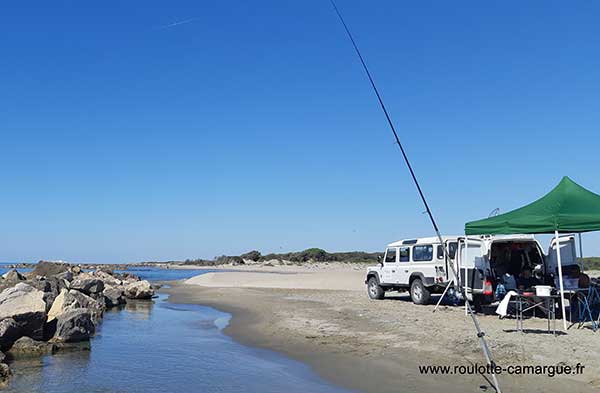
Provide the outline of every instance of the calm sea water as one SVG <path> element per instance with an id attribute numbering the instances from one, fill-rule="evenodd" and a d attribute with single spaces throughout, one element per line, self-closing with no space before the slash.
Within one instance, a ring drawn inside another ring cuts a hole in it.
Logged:
<path id="1" fill-rule="evenodd" d="M 184 269 L 161 269 L 149 267 L 141 267 L 139 268 L 134 268 L 126 271 L 132 273 L 142 278 L 150 281 L 179 280 L 188 278 L 215 270 L 206 270 Z M 0 262 L 0 275 L 6 273 L 9 269 L 8 267 L 11 263 Z M 18 271 L 23 273 L 31 271 L 33 269 L 17 269 Z M 117 270 L 117 272 L 123 272 L 125 271 Z"/>
<path id="2" fill-rule="evenodd" d="M 66 352 L 26 361 L 16 361 L 11 364 L 14 374 L 11 385 L 6 391 L 11 392 L 78 393 L 82 392 L 97 393 L 117 392 L 122 393 L 162 392 L 267 393 L 307 393 L 341 393 L 349 391 L 331 385 L 321 379 L 307 366 L 270 351 L 262 350 L 241 345 L 222 333 L 222 329 L 227 325 L 230 315 L 205 306 L 168 303 L 164 295 L 160 295 L 158 300 L 131 302 L 122 310 L 108 310 L 97 334 L 91 341 L 92 351 Z M 133 272 L 145 278 L 161 280 L 191 277 L 206 271 L 144 269 Z"/>

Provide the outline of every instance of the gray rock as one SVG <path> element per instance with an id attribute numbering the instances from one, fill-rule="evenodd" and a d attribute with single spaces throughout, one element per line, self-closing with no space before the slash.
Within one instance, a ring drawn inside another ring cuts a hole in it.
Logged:
<path id="1" fill-rule="evenodd" d="M 104 293 L 105 304 L 107 308 L 115 307 L 126 303 L 122 287 L 110 286 L 107 285 L 104 290 L 103 295 Z"/>
<path id="2" fill-rule="evenodd" d="M 73 272 L 69 270 L 59 274 L 55 275 L 56 278 L 60 280 L 67 281 L 65 282 L 70 283 L 73 279 Z"/>
<path id="3" fill-rule="evenodd" d="M 2 388 L 7 387 L 10 381 L 10 376 L 11 378 L 12 373 L 8 365 L 4 363 L 0 363 L 0 388 Z"/>
<path id="4" fill-rule="evenodd" d="M 15 283 L 13 282 L 8 282 L 5 280 L 0 280 L 0 293 L 6 289 L 11 288 L 15 286 Z"/>
<path id="5" fill-rule="evenodd" d="M 8 350 L 19 338 L 23 336 L 23 330 L 15 320 L 11 318 L 6 318 L 0 321 L 0 349 L 3 351 Z"/>
<path id="6" fill-rule="evenodd" d="M 66 312 L 58 316 L 55 335 L 52 339 L 53 342 L 76 342 L 89 340 L 90 336 L 94 335 L 95 327 L 90 311 L 86 309 L 75 309 Z"/>
<path id="7" fill-rule="evenodd" d="M 150 299 L 154 295 L 154 291 L 150 284 L 146 279 L 141 281 L 134 282 L 125 286 L 124 292 L 126 297 L 132 299 Z"/>
<path id="8" fill-rule="evenodd" d="M 47 277 L 63 273 L 70 270 L 71 265 L 65 263 L 51 262 L 43 261 L 39 261 L 35 266 L 32 272 L 28 273 L 28 277 L 33 278 L 38 276 Z"/>
<path id="9" fill-rule="evenodd" d="M 8 282 L 12 282 L 16 283 L 20 281 L 23 281 L 27 278 L 20 273 L 15 269 L 12 269 L 1 276 Z"/>
<path id="10" fill-rule="evenodd" d="M 122 280 L 119 279 L 115 277 L 111 274 L 105 271 L 101 270 L 96 270 L 92 275 L 97 278 L 101 279 L 104 283 L 105 285 L 118 286 L 123 284 Z"/>
<path id="11" fill-rule="evenodd" d="M 88 275 L 81 274 L 74 279 L 70 284 L 70 288 L 81 292 L 87 295 L 93 295 L 102 293 L 104 289 L 104 285 L 103 281 L 97 278 L 93 277 L 88 277 Z"/>
<path id="12" fill-rule="evenodd" d="M 96 323 L 102 318 L 105 308 L 104 301 L 100 302 L 91 297 L 86 295 L 83 293 L 76 290 L 70 289 L 69 294 L 75 298 L 79 307 L 71 307 L 74 308 L 83 308 L 88 309 L 91 314 L 94 321 Z"/>
<path id="13" fill-rule="evenodd" d="M 53 302 L 60 292 L 61 289 L 66 288 L 67 282 L 66 282 L 53 276 L 51 277 L 40 277 L 26 281 L 26 283 L 39 290 L 44 292 L 44 300 L 46 303 L 46 309 L 49 310 Z"/>
<path id="14" fill-rule="evenodd" d="M 104 303 L 101 303 L 86 295 L 76 290 L 69 290 L 63 289 L 57 297 L 48 312 L 48 322 L 51 322 L 56 319 L 62 314 L 77 309 L 86 309 L 91 313 L 94 323 L 98 323 L 104 312 Z"/>
<path id="15" fill-rule="evenodd" d="M 69 310 L 82 307 L 74 296 L 70 294 L 67 289 L 62 289 L 59 295 L 57 296 L 48 312 L 47 318 L 47 322 L 51 322 L 59 315 Z"/>
<path id="16" fill-rule="evenodd" d="M 32 339 L 28 337 L 22 337 L 14 343 L 8 353 L 14 358 L 36 357 L 45 355 L 50 354 L 54 352 L 54 344 L 42 341 L 37 341 Z"/>
<path id="17" fill-rule="evenodd" d="M 44 300 L 44 293 L 33 287 L 20 281 L 16 286 L 6 289 L 0 293 L 0 320 L 6 318 L 12 318 L 23 330 L 22 334 L 40 340 L 43 336 L 43 329 L 46 318 L 46 304 Z"/>

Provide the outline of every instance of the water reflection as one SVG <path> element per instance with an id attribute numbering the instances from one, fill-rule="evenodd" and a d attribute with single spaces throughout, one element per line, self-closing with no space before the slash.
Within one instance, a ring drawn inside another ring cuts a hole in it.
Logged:
<path id="1" fill-rule="evenodd" d="M 128 300 L 124 307 L 124 311 L 131 313 L 136 317 L 140 319 L 149 319 L 151 315 L 152 311 L 154 307 L 154 300 Z"/>
<path id="2" fill-rule="evenodd" d="M 162 296 L 154 301 L 131 302 L 120 311 L 108 311 L 98 333 L 91 342 L 91 351 L 60 352 L 52 356 L 15 362 L 11 365 L 15 374 L 8 392 L 28 392 L 63 393 L 74 392 L 99 393 L 112 392 L 135 393 L 159 392 L 278 393 L 284 391 L 288 393 L 341 393 L 346 391 L 330 385 L 319 379 L 307 366 L 270 352 L 242 346 L 223 334 L 220 330 L 228 323 L 229 315 L 210 308 L 194 305 L 175 305 L 165 302 Z"/>

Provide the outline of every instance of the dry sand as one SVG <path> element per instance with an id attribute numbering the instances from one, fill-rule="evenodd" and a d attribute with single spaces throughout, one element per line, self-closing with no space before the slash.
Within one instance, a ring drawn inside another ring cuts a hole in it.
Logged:
<path id="1" fill-rule="evenodd" d="M 205 287 L 232 288 L 267 288 L 290 289 L 324 289 L 346 291 L 361 291 L 364 287 L 364 272 L 348 271 L 329 271 L 319 274 L 304 272 L 292 273 L 294 272 L 227 272 L 207 273 L 187 280 L 185 284 L 197 285 Z"/>
<path id="2" fill-rule="evenodd" d="M 419 373 L 418 365 L 466 365 L 484 362 L 470 318 L 465 316 L 464 308 L 443 306 L 434 315 L 432 306 L 413 305 L 406 294 L 388 293 L 383 301 L 369 301 L 364 288 L 364 268 L 351 265 L 334 264 L 320 267 L 290 267 L 268 268 L 269 272 L 260 273 L 264 268 L 238 267 L 236 272 L 210 273 L 192 278 L 167 290 L 171 301 L 209 305 L 233 314 L 232 322 L 225 332 L 246 344 L 276 350 L 309 364 L 326 379 L 343 386 L 367 392 L 477 392 L 494 390 L 481 376 L 426 376 Z M 503 392 L 579 392 L 600 391 L 600 335 L 586 328 L 569 330 L 569 334 L 556 336 L 545 334 L 546 319 L 529 319 L 524 322 L 530 333 L 515 333 L 515 320 L 500 320 L 495 316 L 480 316 L 480 322 L 497 363 L 501 365 L 555 365 L 562 362 L 571 365 L 581 362 L 585 367 L 584 374 L 576 376 L 500 376 Z"/>

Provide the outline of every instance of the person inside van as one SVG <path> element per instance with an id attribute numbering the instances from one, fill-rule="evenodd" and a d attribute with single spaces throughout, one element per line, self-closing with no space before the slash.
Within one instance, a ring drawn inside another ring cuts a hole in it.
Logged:
<path id="1" fill-rule="evenodd" d="M 580 273 L 579 278 L 579 287 L 582 288 L 589 288 L 590 284 L 590 276 L 584 273 Z"/>
<path id="2" fill-rule="evenodd" d="M 516 276 L 521 272 L 526 262 L 525 253 L 521 245 L 517 243 L 513 243 L 510 248 L 510 252 L 509 267 L 508 271 L 512 274 Z"/>
<path id="3" fill-rule="evenodd" d="M 540 285 L 540 284 L 539 280 L 535 277 L 532 276 L 532 271 L 528 268 L 524 268 L 526 269 L 523 269 L 517 280 L 517 286 L 519 290 L 525 290 L 533 288 L 536 285 Z"/>

